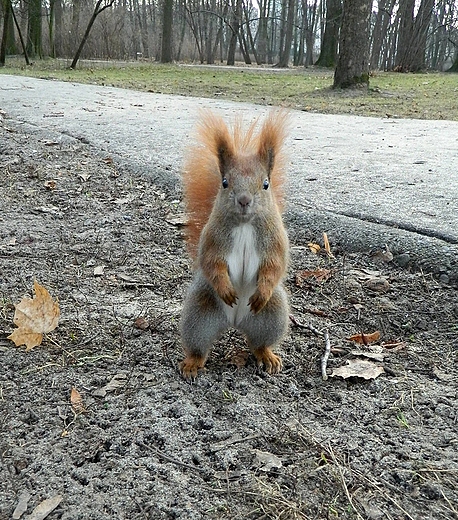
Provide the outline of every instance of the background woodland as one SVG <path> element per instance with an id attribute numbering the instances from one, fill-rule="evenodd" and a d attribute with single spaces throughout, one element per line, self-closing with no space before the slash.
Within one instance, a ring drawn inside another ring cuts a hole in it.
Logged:
<path id="1" fill-rule="evenodd" d="M 180 61 L 233 64 L 237 61 L 282 67 L 315 65 L 334 68 L 347 41 L 359 57 L 363 54 L 363 69 L 413 72 L 428 69 L 458 71 L 458 2 L 454 0 L 278 0 L 104 0 L 0 0 L 1 65 L 5 63 L 5 56 L 25 53 L 32 59 L 48 57 L 128 60 L 137 59 L 167 62 Z M 357 35 L 361 39 L 364 50 L 359 49 Z M 351 19 L 352 12 L 359 20 Z"/>

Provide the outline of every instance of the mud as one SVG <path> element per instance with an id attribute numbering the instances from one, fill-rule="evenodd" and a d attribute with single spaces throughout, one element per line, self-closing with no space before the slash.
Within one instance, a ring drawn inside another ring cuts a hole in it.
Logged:
<path id="1" fill-rule="evenodd" d="M 153 519 L 449 519 L 458 517 L 458 417 L 457 394 L 458 311 L 457 288 L 441 283 L 428 274 L 399 269 L 385 255 L 372 251 L 353 253 L 330 246 L 335 258 L 312 253 L 307 242 L 322 243 L 322 236 L 291 228 L 292 260 L 286 284 L 291 296 L 292 323 L 280 350 L 285 369 L 274 378 L 258 370 L 252 358 L 245 356 L 244 339 L 230 331 L 215 345 L 206 369 L 193 385 L 181 380 L 177 367 L 182 355 L 177 328 L 184 292 L 191 277 L 191 266 L 183 244 L 181 193 L 152 184 L 148 176 L 117 167 L 113 159 L 70 137 L 54 142 L 23 132 L 3 117 L 0 129 L 0 519 L 11 519 L 22 493 L 30 493 L 23 519 L 44 500 L 61 495 L 61 501 L 47 517 L 52 520 Z M 13 330 L 14 303 L 31 294 L 35 279 L 60 300 L 61 316 L 59 327 L 47 335 L 43 344 L 27 352 L 6 338 Z M 353 359 L 367 359 L 385 371 L 375 379 L 331 377 L 323 381 L 320 360 L 325 348 L 324 332 L 328 331 L 331 348 L 327 374 Z M 378 332 L 381 338 L 372 345 L 359 345 L 347 339 L 353 334 Z M 83 406 L 75 410 L 69 399 L 73 387 L 81 394 Z"/>

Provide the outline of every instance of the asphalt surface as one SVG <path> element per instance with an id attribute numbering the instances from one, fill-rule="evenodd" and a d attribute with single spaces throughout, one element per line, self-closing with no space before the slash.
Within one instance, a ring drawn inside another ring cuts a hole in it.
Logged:
<path id="1" fill-rule="evenodd" d="M 394 261 L 403 267 L 421 268 L 434 274 L 446 283 L 458 284 L 458 122 L 368 118 L 291 111 L 291 132 L 287 142 L 289 161 L 289 206 L 287 217 L 291 235 L 306 242 L 319 240 L 326 231 L 333 246 L 351 250 L 374 251 L 388 247 L 394 254 Z M 251 104 L 139 92 L 108 87 L 84 85 L 5 75 L 0 75 L 0 108 L 6 115 L 5 124 L 23 132 L 32 132 L 49 141 L 77 140 L 90 144 L 95 153 L 112 156 L 119 165 L 141 172 L 166 189 L 179 191 L 179 177 L 183 155 L 201 108 L 211 108 L 230 122 L 237 113 L 249 121 L 268 112 L 270 108 Z"/>

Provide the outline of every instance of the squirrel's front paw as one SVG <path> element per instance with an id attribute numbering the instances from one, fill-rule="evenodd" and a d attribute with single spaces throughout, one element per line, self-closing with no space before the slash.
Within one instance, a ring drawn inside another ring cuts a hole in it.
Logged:
<path id="1" fill-rule="evenodd" d="M 183 378 L 189 381 L 196 379 L 199 369 L 203 368 L 205 364 L 206 358 L 202 356 L 189 354 L 180 364 L 179 367 Z"/>
<path id="2" fill-rule="evenodd" d="M 268 300 L 258 289 L 249 299 L 249 303 L 251 311 L 255 314 L 259 313 L 265 306 L 267 304 Z"/>
<path id="3" fill-rule="evenodd" d="M 259 367 L 264 366 L 265 370 L 270 374 L 275 374 L 281 371 L 282 367 L 282 361 L 280 357 L 273 353 L 269 347 L 262 347 L 252 351 L 257 361 Z"/>
<path id="4" fill-rule="evenodd" d="M 236 303 L 237 299 L 237 295 L 234 289 L 229 287 L 224 291 L 222 291 L 218 293 L 220 298 L 228 305 L 231 307 Z"/>

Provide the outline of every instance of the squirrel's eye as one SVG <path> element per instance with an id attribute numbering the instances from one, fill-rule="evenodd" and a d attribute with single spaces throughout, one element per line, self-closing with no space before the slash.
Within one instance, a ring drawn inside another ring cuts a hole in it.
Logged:
<path id="1" fill-rule="evenodd" d="M 222 181 L 222 185 L 225 190 L 227 188 L 229 184 L 227 179 L 225 178 L 223 178 Z"/>
<path id="2" fill-rule="evenodd" d="M 263 183 L 263 189 L 266 190 L 269 188 L 269 182 L 266 178 Z"/>

